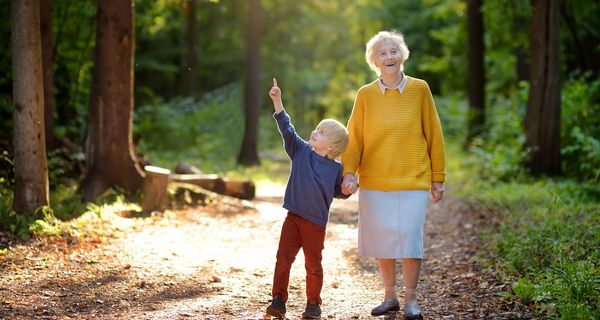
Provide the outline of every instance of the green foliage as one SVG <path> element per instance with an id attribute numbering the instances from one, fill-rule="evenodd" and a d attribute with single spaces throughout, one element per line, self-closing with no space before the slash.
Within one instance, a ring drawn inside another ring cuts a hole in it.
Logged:
<path id="1" fill-rule="evenodd" d="M 476 154 L 463 155 L 456 146 L 449 146 L 454 157 L 450 159 L 449 179 L 455 182 L 460 196 L 473 199 L 479 210 L 485 212 L 498 228 L 483 231 L 483 237 L 490 240 L 489 248 L 480 254 L 487 263 L 496 267 L 506 279 L 515 279 L 512 285 L 513 299 L 517 299 L 542 318 L 561 319 L 591 319 L 599 317 L 598 300 L 600 289 L 600 274 L 597 263 L 600 259 L 600 223 L 600 205 L 594 195 L 582 190 L 582 183 L 575 180 L 563 180 L 542 179 L 533 181 L 525 176 L 520 179 L 497 180 L 478 179 L 475 172 L 480 164 Z"/>
<path id="2" fill-rule="evenodd" d="M 561 138 L 563 147 L 561 151 L 563 158 L 563 169 L 566 174 L 583 180 L 590 183 L 599 184 L 600 178 L 600 77 L 591 81 L 588 77 L 585 76 L 567 81 L 563 84 L 562 96 L 562 115 L 561 119 L 562 131 Z M 600 190 L 596 190 L 599 196 Z"/>
<path id="3" fill-rule="evenodd" d="M 452 95 L 438 96 L 434 97 L 437 110 L 442 124 L 444 136 L 446 140 L 456 143 L 461 143 L 465 140 L 466 134 L 466 118 L 468 107 L 463 95 L 455 94 L 457 95 Z"/>
<path id="4" fill-rule="evenodd" d="M 479 177 L 493 183 L 497 181 L 509 181 L 514 179 L 523 178 L 526 172 L 523 164 L 527 158 L 528 153 L 525 147 L 525 138 L 522 118 L 523 120 L 525 112 L 528 87 L 523 82 L 518 95 L 514 95 L 510 100 L 497 96 L 492 100 L 493 104 L 488 107 L 486 117 L 487 128 L 482 136 L 474 140 L 469 149 L 476 156 L 471 160 L 475 160 L 474 166 L 477 168 Z"/>
<path id="5" fill-rule="evenodd" d="M 55 133 L 60 136 L 65 136 L 74 141 L 83 141 L 85 136 L 85 130 L 81 130 L 87 127 L 87 117 L 92 78 L 92 71 L 94 60 L 94 51 L 96 31 L 96 0 L 83 0 L 81 1 L 53 1 L 53 24 L 54 80 L 54 102 Z"/>
<path id="6" fill-rule="evenodd" d="M 493 99 L 497 96 L 509 97 L 519 90 L 519 84 L 517 80 L 517 52 L 522 53 L 526 58 L 529 53 L 529 35 L 531 11 L 531 2 L 519 0 L 514 1 L 496 0 L 483 1 L 484 27 L 486 82 L 486 94 Z"/>
<path id="7" fill-rule="evenodd" d="M 231 84 L 208 94 L 197 102 L 189 98 L 176 98 L 167 102 L 159 102 L 140 107 L 135 112 L 135 133 L 142 137 L 138 151 L 146 155 L 151 162 L 159 161 L 158 165 L 169 168 L 174 166 L 176 162 L 183 161 L 212 163 L 217 166 L 228 167 L 235 161 L 241 142 L 243 131 L 243 112 L 240 99 L 242 87 L 238 84 Z M 182 154 L 194 157 L 194 159 L 181 159 Z"/>

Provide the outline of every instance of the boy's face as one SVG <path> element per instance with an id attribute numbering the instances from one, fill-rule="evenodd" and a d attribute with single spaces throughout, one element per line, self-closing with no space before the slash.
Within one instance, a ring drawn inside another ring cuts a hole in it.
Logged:
<path id="1" fill-rule="evenodd" d="M 309 144 L 314 150 L 323 152 L 327 152 L 331 150 L 332 146 L 325 129 L 317 125 L 317 128 L 312 132 L 309 140 Z"/>
<path id="2" fill-rule="evenodd" d="M 399 72 L 401 65 L 401 54 L 399 49 L 397 45 L 392 41 L 388 39 L 383 41 L 377 48 L 375 52 L 375 57 L 374 61 L 376 66 L 378 67 L 382 74 L 396 74 Z"/>

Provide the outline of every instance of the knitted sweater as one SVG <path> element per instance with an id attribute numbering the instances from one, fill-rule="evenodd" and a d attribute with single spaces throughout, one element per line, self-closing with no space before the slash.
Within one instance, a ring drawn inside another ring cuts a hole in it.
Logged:
<path id="1" fill-rule="evenodd" d="M 358 174 L 360 186 L 365 189 L 389 191 L 402 190 L 429 190 L 432 182 L 445 182 L 445 144 L 441 125 L 428 84 L 420 79 L 409 77 L 402 94 L 399 90 L 386 90 L 382 93 L 377 80 L 360 88 L 357 94 L 352 113 L 348 122 L 349 138 L 349 146 L 341 157 L 344 173 Z"/>
<path id="2" fill-rule="evenodd" d="M 325 228 L 329 218 L 329 209 L 334 197 L 345 199 L 350 196 L 342 193 L 340 185 L 342 181 L 342 167 L 339 162 L 320 155 L 311 149 L 310 145 L 297 134 L 288 114 L 284 110 L 273 115 L 277 122 L 279 130 L 284 141 L 284 149 L 292 161 L 291 170 L 284 197 L 283 207 L 295 214 Z"/>

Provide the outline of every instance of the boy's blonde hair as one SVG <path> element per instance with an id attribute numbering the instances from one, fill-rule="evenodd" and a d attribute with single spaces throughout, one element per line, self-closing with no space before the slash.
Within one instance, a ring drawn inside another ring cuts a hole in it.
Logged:
<path id="1" fill-rule="evenodd" d="M 403 34 L 399 32 L 393 31 L 380 31 L 367 42 L 366 46 L 366 50 L 365 54 L 366 60 L 371 69 L 376 72 L 379 77 L 381 75 L 381 71 L 377 67 L 375 63 L 375 53 L 376 48 L 380 46 L 384 41 L 389 40 L 393 42 L 397 45 L 400 52 L 401 58 L 401 64 L 400 69 L 402 72 L 404 67 L 404 63 L 409 57 L 409 50 L 406 45 Z"/>
<path id="2" fill-rule="evenodd" d="M 347 128 L 343 124 L 338 121 L 334 119 L 323 119 L 318 125 L 317 127 L 323 129 L 328 140 L 335 147 L 326 155 L 330 159 L 335 159 L 341 155 L 345 150 L 348 145 L 349 140 Z"/>

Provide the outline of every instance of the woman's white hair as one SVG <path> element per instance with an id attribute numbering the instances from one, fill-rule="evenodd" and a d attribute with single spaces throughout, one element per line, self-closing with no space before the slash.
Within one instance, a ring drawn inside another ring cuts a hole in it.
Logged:
<path id="1" fill-rule="evenodd" d="M 409 50 L 405 43 L 403 34 L 399 32 L 393 31 L 380 31 L 367 42 L 366 46 L 366 50 L 365 54 L 366 60 L 371 69 L 381 76 L 381 72 L 375 63 L 375 58 L 376 50 L 384 41 L 389 40 L 393 42 L 397 45 L 400 52 L 401 58 L 401 63 L 400 70 L 402 71 L 404 67 L 404 63 L 409 57 Z"/>

